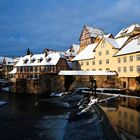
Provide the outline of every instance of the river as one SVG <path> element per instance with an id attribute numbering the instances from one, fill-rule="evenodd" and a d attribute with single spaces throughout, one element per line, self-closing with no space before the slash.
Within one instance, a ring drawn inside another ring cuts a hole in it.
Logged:
<path id="1" fill-rule="evenodd" d="M 125 97 L 118 96 L 117 98 L 113 98 L 110 100 L 103 103 L 100 103 L 100 106 L 101 108 L 107 116 L 115 131 L 119 138 L 123 140 L 140 140 L 140 97 L 124 96 Z M 107 98 L 110 96 L 106 95 L 99 95 L 98 97 L 101 99 Z"/>
<path id="2" fill-rule="evenodd" d="M 109 98 L 112 99 L 98 104 L 107 118 L 111 125 L 112 131 L 110 128 L 107 121 L 103 117 L 103 115 L 99 116 L 94 108 L 91 109 L 89 113 L 79 117 L 75 117 L 73 112 L 75 112 L 75 105 L 80 98 L 81 100 L 81 94 L 70 95 L 63 100 L 66 102 L 62 102 L 59 105 L 58 102 L 50 102 L 46 97 L 42 96 L 21 95 L 7 94 L 0 94 L 0 101 L 7 101 L 7 104 L 0 106 L 0 140 L 78 140 L 103 140 L 112 139 L 133 140 L 140 140 L 140 99 L 138 98 L 126 97 L 122 97 L 118 96 L 115 98 Z M 110 97 L 109 95 L 103 95 L 99 94 L 98 96 L 99 100 L 104 99 Z M 116 133 L 117 137 L 112 137 L 111 131 Z M 72 106 L 70 107 L 68 106 L 68 102 Z"/>
<path id="3" fill-rule="evenodd" d="M 0 94 L 0 100 L 7 101 L 7 104 L 0 106 L 0 140 L 78 140 L 76 139 L 83 140 L 91 140 L 95 139 L 100 140 L 106 140 L 105 135 L 100 124 L 100 119 L 93 110 L 92 110 L 90 115 L 87 115 L 82 118 L 75 119 L 71 120 L 69 120 L 71 109 L 67 108 L 67 106 L 63 106 L 63 104 L 60 106 L 54 105 L 51 103 L 46 101 L 49 100 L 42 97 L 26 95 L 2 94 Z M 73 96 L 72 99 L 77 99 L 77 98 Z"/>

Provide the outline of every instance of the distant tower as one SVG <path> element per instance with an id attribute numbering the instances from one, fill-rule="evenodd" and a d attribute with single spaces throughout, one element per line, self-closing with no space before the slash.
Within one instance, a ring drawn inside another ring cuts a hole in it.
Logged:
<path id="1" fill-rule="evenodd" d="M 27 50 L 27 55 L 30 55 L 31 53 L 29 47 Z"/>

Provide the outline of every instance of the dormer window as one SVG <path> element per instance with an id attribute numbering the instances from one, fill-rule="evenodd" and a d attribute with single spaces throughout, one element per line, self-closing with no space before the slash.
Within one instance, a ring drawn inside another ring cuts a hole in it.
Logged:
<path id="1" fill-rule="evenodd" d="M 46 59 L 46 62 L 50 62 L 52 58 L 50 57 Z"/>
<path id="2" fill-rule="evenodd" d="M 106 47 L 106 43 L 104 39 L 101 44 L 102 49 L 104 47 Z"/>
<path id="3" fill-rule="evenodd" d="M 29 61 L 32 63 L 34 63 L 36 59 L 34 58 Z"/>
<path id="4" fill-rule="evenodd" d="M 42 56 L 39 60 L 38 58 L 38 63 L 41 63 L 43 59 Z"/>
<path id="5" fill-rule="evenodd" d="M 41 56 L 40 61 L 41 63 L 43 59 L 43 58 Z"/>
<path id="6" fill-rule="evenodd" d="M 25 65 L 28 61 L 28 59 L 23 60 L 24 62 Z"/>
<path id="7" fill-rule="evenodd" d="M 120 34 L 122 35 L 125 35 L 128 31 L 128 29 L 124 31 Z"/>

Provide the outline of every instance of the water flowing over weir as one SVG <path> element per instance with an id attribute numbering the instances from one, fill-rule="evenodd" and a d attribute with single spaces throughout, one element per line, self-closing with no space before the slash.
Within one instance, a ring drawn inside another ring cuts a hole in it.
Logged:
<path id="1" fill-rule="evenodd" d="M 42 130 L 39 134 L 39 136 L 41 139 L 54 140 L 63 140 L 64 135 L 65 133 L 65 129 L 68 122 L 69 113 L 65 114 L 59 115 L 48 115 L 43 117 L 43 118 L 36 127 L 41 129 Z"/>
<path id="2" fill-rule="evenodd" d="M 6 100 L 8 103 L 5 105 L 0 107 L 0 140 L 7 140 L 5 139 L 12 140 L 28 140 L 26 139 L 35 140 L 78 140 L 76 139 L 83 140 L 107 140 L 106 135 L 102 127 L 101 122 L 102 124 L 102 119 L 98 116 L 96 111 L 93 106 L 87 113 L 86 113 L 79 116 L 76 116 L 75 112 L 77 112 L 76 105 L 79 100 L 84 96 L 79 93 L 71 93 L 71 94 L 67 96 L 59 102 L 55 102 L 55 104 L 53 104 L 52 100 L 48 101 L 48 99 L 45 99 L 41 97 L 27 96 L 21 95 L 19 96 L 11 94 L 0 95 L 1 100 Z M 69 103 L 70 107 L 68 105 Z"/>
<path id="3" fill-rule="evenodd" d="M 55 140 L 78 140 L 76 139 L 85 140 L 96 139 L 101 140 L 105 140 L 105 136 L 102 129 L 100 125 L 100 121 L 96 114 L 95 116 L 93 111 L 93 114 L 89 116 L 85 116 L 85 117 L 75 121 L 68 121 L 69 117 L 69 113 L 64 114 L 60 115 L 49 115 L 42 117 L 44 118 L 37 123 L 39 124 L 35 126 L 40 129 L 41 129 L 41 132 L 38 134 L 40 139 Z"/>
<path id="4" fill-rule="evenodd" d="M 95 139 L 100 140 L 106 140 L 105 135 L 102 128 L 101 129 L 100 121 L 98 117 L 95 113 L 94 110 L 90 110 L 92 111 L 90 115 L 86 115 L 82 118 L 80 118 L 75 121 L 73 121 L 69 122 L 66 128 L 65 133 L 64 140 L 78 140 L 76 139 L 83 140 L 91 140 Z"/>

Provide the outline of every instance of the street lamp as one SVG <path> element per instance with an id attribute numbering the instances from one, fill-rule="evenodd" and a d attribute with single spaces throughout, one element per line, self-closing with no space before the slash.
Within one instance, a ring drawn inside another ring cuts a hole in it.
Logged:
<path id="1" fill-rule="evenodd" d="M 96 92 L 96 81 L 93 76 L 90 76 L 89 79 L 91 87 L 92 95 L 96 96 L 94 97 L 96 98 L 97 97 Z M 94 93 L 93 94 L 93 92 L 94 92 Z"/>

